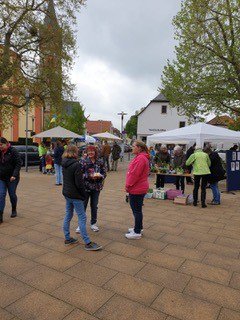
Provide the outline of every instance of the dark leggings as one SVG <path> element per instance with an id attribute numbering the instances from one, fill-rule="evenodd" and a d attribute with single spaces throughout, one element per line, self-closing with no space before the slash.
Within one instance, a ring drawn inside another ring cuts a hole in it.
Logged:
<path id="1" fill-rule="evenodd" d="M 157 174 L 156 183 L 156 188 L 164 188 L 165 178 L 165 177 L 166 176 Z"/>
<path id="2" fill-rule="evenodd" d="M 194 175 L 194 186 L 193 195 L 194 203 L 197 204 L 198 198 L 198 192 L 200 185 L 200 180 L 201 182 L 201 200 L 202 204 L 205 204 L 206 198 L 206 189 L 208 181 L 208 175 Z"/>
<path id="3" fill-rule="evenodd" d="M 140 234 L 142 229 L 143 229 L 143 215 L 142 210 L 143 202 L 145 194 L 129 194 L 129 200 L 130 204 L 133 214 L 135 221 L 134 232 Z"/>

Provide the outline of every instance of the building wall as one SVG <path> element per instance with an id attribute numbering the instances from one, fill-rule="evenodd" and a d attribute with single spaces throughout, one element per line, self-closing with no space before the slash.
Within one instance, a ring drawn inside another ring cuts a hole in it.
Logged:
<path id="1" fill-rule="evenodd" d="M 4 137 L 8 140 L 11 141 L 18 141 L 18 137 L 25 138 L 26 134 L 26 114 L 24 109 L 19 109 L 21 110 L 16 110 L 16 111 L 13 116 L 13 124 L 7 129 L 3 130 L 2 135 Z M 41 107 L 37 107 L 30 110 L 29 109 L 28 122 L 28 130 L 34 131 L 34 132 L 39 133 L 43 130 L 43 110 Z M 31 132 L 29 131 L 28 136 L 30 139 L 31 135 Z M 37 143 L 39 141 L 35 139 Z"/>
<path id="2" fill-rule="evenodd" d="M 179 128 L 180 123 L 181 121 L 187 124 L 188 119 L 184 116 L 179 116 L 176 108 L 170 108 L 169 103 L 165 102 L 151 102 L 147 108 L 138 116 L 138 120 L 137 137 L 139 139 L 143 139 L 150 135 L 162 132 L 162 131 L 166 131 Z M 167 114 L 162 114 L 162 106 L 167 106 Z"/>

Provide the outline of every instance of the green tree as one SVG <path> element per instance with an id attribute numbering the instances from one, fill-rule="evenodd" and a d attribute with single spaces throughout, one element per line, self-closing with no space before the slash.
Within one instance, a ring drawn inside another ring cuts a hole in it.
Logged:
<path id="1" fill-rule="evenodd" d="M 179 108 L 179 110 L 189 116 L 197 114 L 201 114 L 205 115 L 211 112 L 218 114 L 223 112 L 233 114 L 240 114 L 240 39 L 239 35 L 240 23 L 240 18 L 239 1 L 235 0 L 186 0 L 182 2 L 182 6 L 180 11 L 173 20 L 173 24 L 175 28 L 175 37 L 178 41 L 176 48 L 176 59 L 171 62 L 169 60 L 164 69 L 162 79 L 162 92 L 170 101 L 172 105 Z"/>
<path id="2" fill-rule="evenodd" d="M 69 71 L 72 65 L 72 58 L 75 52 L 75 43 L 76 15 L 86 0 L 59 0 L 54 2 L 54 0 L 5 0 L 0 2 L 0 109 L 1 127 L 7 124 L 15 108 L 22 108 L 26 105 L 25 92 L 27 87 L 30 91 L 30 99 L 45 104 L 59 100 L 59 90 L 61 97 L 70 98 L 73 91 L 73 87 L 69 80 Z M 60 107 L 61 102 L 57 101 L 56 105 L 53 106 L 53 113 L 57 112 L 56 108 Z M 56 68 L 61 72 L 56 73 Z"/>
<path id="3" fill-rule="evenodd" d="M 137 123 L 138 119 L 137 115 L 133 115 L 133 117 L 132 115 L 126 124 L 125 129 L 127 134 L 129 138 L 133 138 L 132 137 L 137 135 Z"/>
<path id="4" fill-rule="evenodd" d="M 84 109 L 82 105 L 78 102 L 68 102 L 66 101 L 62 103 L 64 104 L 63 110 L 61 114 L 56 116 L 56 120 L 55 122 L 51 122 L 52 117 L 50 114 L 49 116 L 45 118 L 45 128 L 46 130 L 59 125 L 71 131 L 81 135 L 84 134 L 85 128 L 86 118 L 84 114 Z M 70 109 L 65 106 L 70 105 Z"/>

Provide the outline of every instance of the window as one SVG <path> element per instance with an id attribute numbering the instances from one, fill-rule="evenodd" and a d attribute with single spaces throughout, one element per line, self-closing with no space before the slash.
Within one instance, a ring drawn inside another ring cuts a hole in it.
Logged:
<path id="1" fill-rule="evenodd" d="M 168 106 L 164 105 L 162 107 L 162 112 L 160 113 L 164 114 L 167 114 L 167 107 Z"/>
<path id="2" fill-rule="evenodd" d="M 179 128 L 185 127 L 186 124 L 185 121 L 180 121 L 179 124 Z"/>

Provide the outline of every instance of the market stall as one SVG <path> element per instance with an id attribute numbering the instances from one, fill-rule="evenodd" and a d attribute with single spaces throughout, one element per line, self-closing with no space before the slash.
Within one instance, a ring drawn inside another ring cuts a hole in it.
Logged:
<path id="1" fill-rule="evenodd" d="M 108 132 L 104 132 L 102 133 L 94 134 L 93 137 L 96 138 L 103 140 L 116 140 L 121 141 L 123 140 L 119 137 Z"/>
<path id="2" fill-rule="evenodd" d="M 185 127 L 164 132 L 152 135 L 147 138 L 147 145 L 152 145 L 158 143 L 165 143 L 185 144 L 196 143 L 202 146 L 204 145 L 204 142 L 225 142 L 240 143 L 240 132 L 227 129 L 203 123 L 198 123 L 191 125 Z"/>
<path id="3" fill-rule="evenodd" d="M 53 128 L 42 132 L 38 134 L 33 136 L 33 137 L 38 138 L 81 138 L 82 136 L 75 133 L 60 126 L 58 126 Z"/>

